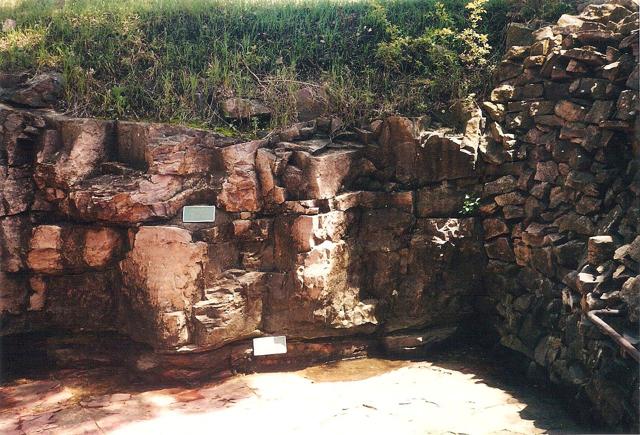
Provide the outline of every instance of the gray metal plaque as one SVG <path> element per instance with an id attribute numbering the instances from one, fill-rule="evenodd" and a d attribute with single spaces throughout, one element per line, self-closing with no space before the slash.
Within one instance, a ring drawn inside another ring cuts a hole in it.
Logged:
<path id="1" fill-rule="evenodd" d="M 215 222 L 215 206 L 201 205 L 194 206 L 183 206 L 183 216 L 182 218 L 183 222 Z"/>
<path id="2" fill-rule="evenodd" d="M 265 355 L 280 354 L 284 354 L 287 352 L 286 337 L 284 336 L 272 336 L 270 337 L 262 337 L 253 339 L 253 348 L 255 356 Z"/>

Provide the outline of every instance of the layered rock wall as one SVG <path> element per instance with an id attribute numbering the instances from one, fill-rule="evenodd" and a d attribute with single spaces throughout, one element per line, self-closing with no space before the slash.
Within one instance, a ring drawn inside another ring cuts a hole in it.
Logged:
<path id="1" fill-rule="evenodd" d="M 37 331 L 117 331 L 147 346 L 127 356 L 138 370 L 181 379 L 256 366 L 247 339 L 280 333 L 291 340 L 287 356 L 260 360 L 263 365 L 299 359 L 314 361 L 362 354 L 373 343 L 394 352 L 422 347 L 447 337 L 469 320 L 493 325 L 502 344 L 525 356 L 531 375 L 542 375 L 568 388 L 576 402 L 585 403 L 612 427 L 638 426 L 638 365 L 588 320 L 587 311 L 612 307 L 621 314 L 606 319 L 631 342 L 637 343 L 640 246 L 640 143 L 638 119 L 638 15 L 630 1 L 611 4 L 586 6 L 579 17 L 563 16 L 556 25 L 529 32 L 519 27 L 520 45 L 510 47 L 496 74 L 497 86 L 481 109 L 467 101 L 452 107 L 457 127 L 449 130 L 421 118 L 390 117 L 337 136 L 333 119 L 317 118 L 249 142 L 191 128 L 162 124 L 70 118 L 50 111 L 0 105 L 0 162 L 1 334 Z M 42 106 L 57 88 L 57 78 L 42 75 L 29 79 L 0 77 L 0 86 L 15 86 L 1 95 L 20 95 L 20 105 Z M 216 204 L 214 223 L 183 223 L 180 215 L 184 205 Z"/>
<path id="2" fill-rule="evenodd" d="M 487 164 L 481 209 L 488 262 L 485 284 L 492 308 L 497 302 L 497 325 L 502 344 L 528 357 L 530 374 L 545 373 L 555 383 L 572 386 L 573 400 L 594 402 L 599 415 L 611 426 L 638 427 L 638 364 L 628 355 L 622 358 L 619 346 L 590 322 L 585 313 L 595 309 L 619 309 L 622 315 L 602 317 L 635 345 L 638 341 L 638 296 L 640 229 L 640 127 L 638 115 L 638 13 L 628 9 L 632 2 L 586 6 L 579 16 L 563 16 L 555 26 L 541 28 L 529 35 L 523 46 L 511 46 L 497 72 L 498 85 L 484 106 L 490 117 L 490 136 L 483 158 Z"/>
<path id="3" fill-rule="evenodd" d="M 467 132 L 425 131 L 420 122 L 394 116 L 372 125 L 370 129 L 332 140 L 320 120 L 296 125 L 267 139 L 245 142 L 194 129 L 161 124 L 72 119 L 48 111 L 0 107 L 3 159 L 3 211 L 0 225 L 3 251 L 3 334 L 47 330 L 116 330 L 161 351 L 206 351 L 262 334 L 283 334 L 294 340 L 376 333 L 384 336 L 433 327 L 456 326 L 472 312 L 473 296 L 482 290 L 479 283 L 484 260 L 476 219 L 459 215 L 465 191 L 478 191 L 477 153 L 480 110 L 467 108 L 476 139 Z M 214 224 L 182 223 L 182 207 L 194 204 L 216 204 L 217 212 Z"/>

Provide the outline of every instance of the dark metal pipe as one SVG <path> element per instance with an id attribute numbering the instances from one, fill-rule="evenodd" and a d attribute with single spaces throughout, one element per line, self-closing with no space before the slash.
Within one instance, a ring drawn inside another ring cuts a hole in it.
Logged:
<path id="1" fill-rule="evenodd" d="M 616 315 L 620 314 L 620 310 L 601 309 L 603 310 L 591 310 L 586 313 L 588 318 L 603 332 L 608 335 L 627 353 L 632 356 L 635 361 L 640 363 L 640 352 L 626 339 L 617 332 L 608 324 L 598 317 L 597 314 L 610 315 Z"/>

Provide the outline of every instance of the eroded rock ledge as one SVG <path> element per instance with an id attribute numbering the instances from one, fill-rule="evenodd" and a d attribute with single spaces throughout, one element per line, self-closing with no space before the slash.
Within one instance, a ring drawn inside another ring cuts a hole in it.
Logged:
<path id="1" fill-rule="evenodd" d="M 586 311 L 608 307 L 622 310 L 622 316 L 607 319 L 631 340 L 637 340 L 640 246 L 640 143 L 638 119 L 638 14 L 622 2 L 587 6 L 579 17 L 562 16 L 558 25 L 520 34 L 527 45 L 511 47 L 496 74 L 497 87 L 480 109 L 467 102 L 452 109 L 460 123 L 454 131 L 433 127 L 423 120 L 392 116 L 331 140 L 328 120 L 316 119 L 250 142 L 174 125 L 69 118 L 50 111 L 0 105 L 0 210 L 2 335 L 42 330 L 117 331 L 148 347 L 128 354 L 126 359 L 141 372 L 182 379 L 303 360 L 311 362 L 362 354 L 378 346 L 393 352 L 424 346 L 446 338 L 471 318 L 494 325 L 503 344 L 528 358 L 530 375 L 548 375 L 552 381 L 569 387 L 576 401 L 588 400 L 611 427 L 635 427 L 638 417 L 638 366 L 586 319 Z M 251 356 L 248 338 L 273 334 L 285 334 L 292 342 L 290 355 L 257 360 Z M 218 215 L 214 224 L 187 224 L 180 221 L 183 206 L 215 203 Z M 21 101 L 50 101 L 48 95 L 33 95 L 35 87 L 20 84 Z M 481 198 L 478 212 L 464 215 L 466 199 Z"/>
<path id="2" fill-rule="evenodd" d="M 282 334 L 297 339 L 393 332 L 444 325 L 455 326 L 470 313 L 484 262 L 476 218 L 459 216 L 465 192 L 480 191 L 477 165 L 478 138 L 442 130 L 426 133 L 412 120 L 395 116 L 374 124 L 365 134 L 368 145 L 354 135 L 334 141 L 314 121 L 294 126 L 269 139 L 244 142 L 203 131 L 162 124 L 73 119 L 51 112 L 0 107 L 5 155 L 1 229 L 3 244 L 3 300 L 4 334 L 51 328 L 119 331 L 158 350 L 202 351 L 263 334 Z M 185 204 L 216 204 L 218 214 L 214 224 L 184 224 L 180 213 Z M 481 113 L 476 107 L 473 117 L 479 122 Z"/>

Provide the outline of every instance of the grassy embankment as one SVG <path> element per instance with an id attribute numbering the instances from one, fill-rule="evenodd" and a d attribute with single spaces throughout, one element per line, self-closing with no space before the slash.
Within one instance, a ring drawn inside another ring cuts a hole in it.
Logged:
<path id="1" fill-rule="evenodd" d="M 162 120 L 212 127 L 225 125 L 216 104 L 227 96 L 258 97 L 275 109 L 271 127 L 295 121 L 293 93 L 307 83 L 325 86 L 330 95 L 331 111 L 350 123 L 387 113 L 422 114 L 442 109 L 448 100 L 474 92 L 481 92 L 489 84 L 487 78 L 502 40 L 510 0 L 208 0 L 0 0 L 0 22 L 9 17 L 17 21 L 16 30 L 0 35 L 0 72 L 62 70 L 67 83 L 63 109 L 77 115 Z"/>

